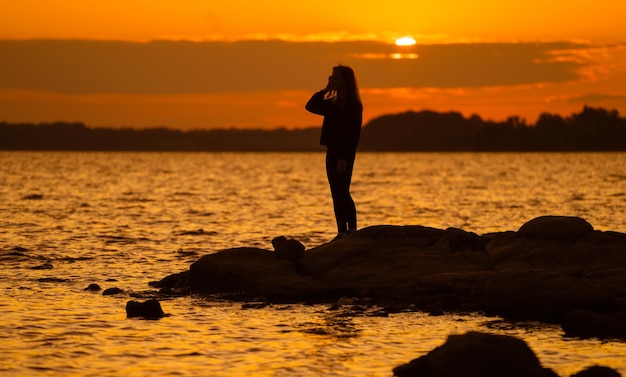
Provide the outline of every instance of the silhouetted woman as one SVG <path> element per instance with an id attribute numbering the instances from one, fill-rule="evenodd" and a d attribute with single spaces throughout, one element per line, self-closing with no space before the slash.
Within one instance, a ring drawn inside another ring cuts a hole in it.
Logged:
<path id="1" fill-rule="evenodd" d="M 357 216 L 355 204 L 350 194 L 350 186 L 354 163 L 361 130 L 363 107 L 361 101 L 354 71 L 348 66 L 339 65 L 334 67 L 326 87 L 312 96 L 305 107 L 310 112 L 324 116 L 321 133 L 320 144 L 327 146 L 326 163 L 326 169 L 332 197 L 338 232 L 337 239 L 357 230 Z"/>

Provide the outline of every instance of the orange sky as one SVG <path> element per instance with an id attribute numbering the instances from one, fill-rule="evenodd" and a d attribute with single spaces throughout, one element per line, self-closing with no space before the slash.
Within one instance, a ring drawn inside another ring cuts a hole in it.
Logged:
<path id="1" fill-rule="evenodd" d="M 3 5 L 0 21 L 0 121 L 19 122 L 80 121 L 92 126 L 109 126 L 194 128 L 239 127 L 261 128 L 318 126 L 321 119 L 304 111 L 303 106 L 312 92 L 323 87 L 332 66 L 340 62 L 354 66 L 360 79 L 366 121 L 379 115 L 410 110 L 459 111 L 466 115 L 477 114 L 487 119 L 501 120 L 511 115 L 520 115 L 533 123 L 542 111 L 567 115 L 581 110 L 584 105 L 599 106 L 626 112 L 626 25 L 621 18 L 626 12 L 626 3 L 611 0 L 552 2 L 531 0 L 514 5 L 499 1 L 341 1 L 314 8 L 312 3 L 285 1 L 246 1 L 212 2 L 202 0 L 160 1 L 42 1 L 24 0 Z M 400 47 L 392 45 L 396 38 L 407 35 L 417 39 L 416 46 Z"/>

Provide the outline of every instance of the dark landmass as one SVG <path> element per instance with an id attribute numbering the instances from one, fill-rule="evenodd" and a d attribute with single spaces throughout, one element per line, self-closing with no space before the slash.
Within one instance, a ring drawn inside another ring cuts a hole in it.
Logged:
<path id="1" fill-rule="evenodd" d="M 486 121 L 475 115 L 465 119 L 459 112 L 439 113 L 431 111 L 411 112 L 382 116 L 372 120 L 363 127 L 359 151 L 366 151 L 626 151 L 626 118 L 620 117 L 617 111 L 585 106 L 581 112 L 567 117 L 546 113 L 542 114 L 534 124 L 527 124 L 525 120 L 518 117 L 511 117 L 503 122 Z M 138 130 L 127 128 L 91 128 L 81 123 L 58 122 L 38 124 L 18 124 L 0 123 L 0 150 L 119 151 L 320 151 L 319 140 L 320 128 L 312 128 L 296 130 L 279 129 L 270 131 L 225 129 L 182 131 L 165 128 Z"/>

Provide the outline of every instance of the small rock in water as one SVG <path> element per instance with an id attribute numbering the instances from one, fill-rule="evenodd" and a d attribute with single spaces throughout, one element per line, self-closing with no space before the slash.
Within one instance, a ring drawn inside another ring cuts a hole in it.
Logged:
<path id="1" fill-rule="evenodd" d="M 97 284 L 93 283 L 84 289 L 86 291 L 99 291 L 103 289 Z"/>
<path id="2" fill-rule="evenodd" d="M 132 301 L 132 300 L 127 303 L 126 308 L 127 316 L 128 318 L 139 317 L 149 319 L 155 319 L 164 317 L 164 313 L 160 305 L 159 301 L 155 300 L 149 300 L 144 302 Z"/>
<path id="3" fill-rule="evenodd" d="M 123 292 L 123 290 L 119 288 L 115 287 L 113 288 L 109 288 L 103 291 L 103 296 L 119 294 L 119 293 Z"/>

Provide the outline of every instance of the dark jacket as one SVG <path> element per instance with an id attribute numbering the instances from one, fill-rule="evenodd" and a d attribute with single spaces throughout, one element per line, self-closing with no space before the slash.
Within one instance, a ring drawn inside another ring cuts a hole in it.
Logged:
<path id="1" fill-rule="evenodd" d="M 320 144 L 325 146 L 331 151 L 339 156 L 339 158 L 348 160 L 354 158 L 359 141 L 362 123 L 362 114 L 363 106 L 358 100 L 352 99 L 342 106 L 338 105 L 327 99 L 325 100 L 323 91 L 319 91 L 310 98 L 305 107 L 310 112 L 315 114 L 324 116 L 320 140 Z"/>

